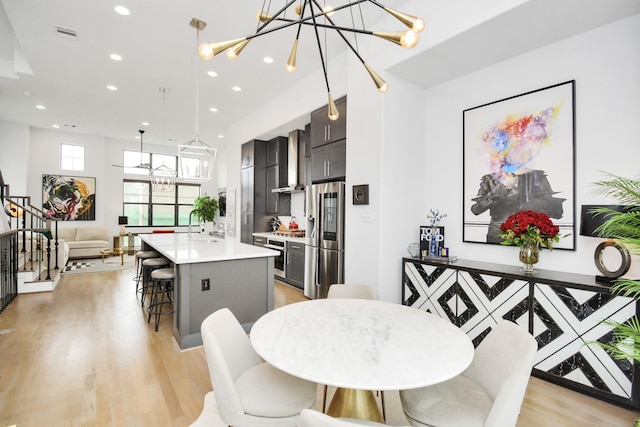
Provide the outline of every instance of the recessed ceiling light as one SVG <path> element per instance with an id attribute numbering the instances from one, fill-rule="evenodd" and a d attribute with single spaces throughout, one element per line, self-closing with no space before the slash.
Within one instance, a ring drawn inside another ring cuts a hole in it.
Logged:
<path id="1" fill-rule="evenodd" d="M 108 84 L 107 89 L 112 91 L 116 91 L 119 89 L 115 86 L 113 85 L 109 85 Z"/>
<path id="2" fill-rule="evenodd" d="M 218 112 L 218 109 L 214 107 L 211 107 L 210 110 L 212 112 Z"/>
<path id="3" fill-rule="evenodd" d="M 272 64 L 274 62 L 273 58 L 269 57 L 265 57 L 263 58 L 263 62 L 264 62 L 268 64 Z"/>
<path id="4" fill-rule="evenodd" d="M 223 139 L 224 137 L 224 135 L 220 134 L 219 133 L 218 138 Z"/>
<path id="5" fill-rule="evenodd" d="M 36 105 L 36 108 L 41 110 L 45 110 L 46 108 L 45 106 L 41 105 Z"/>
<path id="6" fill-rule="evenodd" d="M 112 60 L 117 61 L 121 61 L 122 59 L 122 57 L 120 55 L 116 54 L 111 54 L 110 57 Z"/>
<path id="7" fill-rule="evenodd" d="M 149 122 L 142 122 L 141 124 L 144 126 L 149 126 Z"/>
<path id="8" fill-rule="evenodd" d="M 115 12 L 119 14 L 124 16 L 128 16 L 130 13 L 129 9 L 124 6 L 119 5 L 114 8 Z"/>
<path id="9" fill-rule="evenodd" d="M 239 92 L 243 89 L 239 88 L 241 87 L 236 86 L 232 87 L 232 90 L 236 92 Z"/>
<path id="10" fill-rule="evenodd" d="M 57 124 L 53 124 L 52 127 L 56 129 L 58 129 L 61 127 Z"/>
<path id="11" fill-rule="evenodd" d="M 218 75 L 218 73 L 212 70 L 210 71 L 208 71 L 207 74 L 208 75 L 211 77 L 217 77 Z"/>

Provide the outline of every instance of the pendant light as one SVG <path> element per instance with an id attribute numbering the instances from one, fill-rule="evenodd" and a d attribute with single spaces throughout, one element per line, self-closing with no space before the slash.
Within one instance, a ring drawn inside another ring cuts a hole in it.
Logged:
<path id="1" fill-rule="evenodd" d="M 211 174 L 217 151 L 199 139 L 198 129 L 199 119 L 199 73 L 198 60 L 196 60 L 196 78 L 195 139 L 179 146 L 178 160 L 179 164 L 179 174 L 182 179 L 194 181 L 209 181 L 211 178 Z M 206 22 L 193 18 L 189 24 L 196 29 L 196 47 L 199 43 L 199 32 L 206 27 Z"/>
<path id="2" fill-rule="evenodd" d="M 152 180 L 152 188 L 154 193 L 173 193 L 175 190 L 177 172 L 170 167 L 165 165 L 164 159 L 162 165 L 159 166 L 151 170 Z M 166 101 L 165 97 L 167 89 L 162 87 L 159 89 L 162 94 L 163 101 L 162 114 L 162 143 L 164 146 L 165 107 Z"/>

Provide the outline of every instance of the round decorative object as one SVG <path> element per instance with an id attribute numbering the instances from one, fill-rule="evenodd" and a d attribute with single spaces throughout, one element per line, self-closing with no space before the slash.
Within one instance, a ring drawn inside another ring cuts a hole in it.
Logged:
<path id="1" fill-rule="evenodd" d="M 594 261 L 598 270 L 607 278 L 617 278 L 622 276 L 628 272 L 631 264 L 631 257 L 629 252 L 626 247 L 614 240 L 610 239 L 599 244 L 594 253 Z M 613 247 L 619 251 L 621 258 L 621 265 L 617 270 L 613 271 L 609 270 L 604 264 L 603 257 L 604 250 L 608 247 Z"/>
<path id="2" fill-rule="evenodd" d="M 418 243 L 410 243 L 407 249 L 412 258 L 418 258 L 420 253 L 420 247 Z"/>
<path id="3" fill-rule="evenodd" d="M 519 256 L 519 260 L 524 264 L 522 271 L 526 273 L 535 273 L 534 265 L 539 261 L 539 247 L 537 243 L 533 242 L 525 242 L 520 248 Z"/>

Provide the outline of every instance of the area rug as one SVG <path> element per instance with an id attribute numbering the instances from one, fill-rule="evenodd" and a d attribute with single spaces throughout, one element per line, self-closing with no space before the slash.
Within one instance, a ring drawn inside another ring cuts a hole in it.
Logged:
<path id="1" fill-rule="evenodd" d="M 61 269 L 61 274 L 95 273 L 102 272 L 125 270 L 134 268 L 134 256 L 125 256 L 123 265 L 121 265 L 121 260 L 119 256 L 115 257 L 111 257 L 105 258 L 104 263 L 101 258 L 93 259 L 87 259 L 72 261 L 68 261 L 66 266 Z"/>

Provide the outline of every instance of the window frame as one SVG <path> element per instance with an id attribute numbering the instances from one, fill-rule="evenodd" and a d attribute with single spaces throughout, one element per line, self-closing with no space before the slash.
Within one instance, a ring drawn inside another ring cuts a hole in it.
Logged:
<path id="1" fill-rule="evenodd" d="M 197 188 L 198 197 L 201 193 L 201 185 L 197 183 L 187 183 L 177 182 L 175 191 L 172 193 L 173 197 L 173 203 L 161 202 L 153 202 L 153 187 L 152 181 L 140 179 L 128 179 L 123 179 L 123 187 L 122 214 L 125 215 L 126 210 L 126 206 L 142 205 L 147 207 L 148 215 L 148 219 L 147 224 L 129 224 L 130 226 L 141 227 L 187 227 L 189 224 L 180 224 L 180 207 L 189 206 L 193 204 L 178 203 L 180 196 L 180 187 L 188 187 Z M 147 202 L 126 202 L 124 195 L 124 187 L 127 183 L 142 184 L 147 187 Z M 155 225 L 153 221 L 154 215 L 154 206 L 173 206 L 173 212 L 174 216 L 172 224 Z"/>
<path id="2" fill-rule="evenodd" d="M 86 161 L 86 147 L 85 145 L 65 143 L 60 143 L 60 152 L 59 161 L 60 169 L 65 170 L 83 172 L 85 171 Z M 70 147 L 72 152 L 71 156 L 64 155 L 65 147 Z M 78 148 L 82 148 L 82 157 L 76 157 L 76 151 Z M 70 160 L 71 164 L 71 168 L 67 168 L 64 163 L 64 159 Z M 81 168 L 77 168 L 76 165 L 78 161 L 82 161 Z"/>

